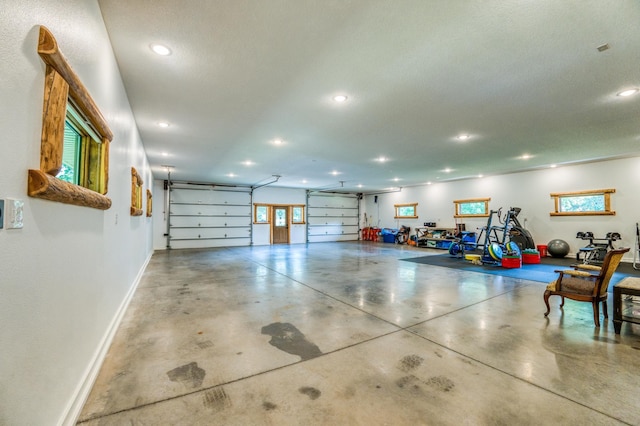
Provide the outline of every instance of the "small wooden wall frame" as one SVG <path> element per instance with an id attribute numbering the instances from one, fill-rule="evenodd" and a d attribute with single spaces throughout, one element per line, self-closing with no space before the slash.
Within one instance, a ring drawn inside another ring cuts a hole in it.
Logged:
<path id="1" fill-rule="evenodd" d="M 105 210 L 110 208 L 111 200 L 105 196 L 108 189 L 109 145 L 113 138 L 113 135 L 100 111 L 87 90 L 62 54 L 52 33 L 45 26 L 40 26 L 38 52 L 46 66 L 41 145 L 40 169 L 29 169 L 28 188 L 29 196 L 53 201 Z M 95 190 L 60 180 L 56 177 L 62 166 L 65 118 L 69 98 L 88 119 L 102 141 L 99 145 L 98 153 L 100 164 L 98 176 L 93 176 Z"/>
<path id="2" fill-rule="evenodd" d="M 131 207 L 130 212 L 131 216 L 140 216 L 143 214 L 142 203 L 143 181 L 141 177 L 138 173 L 135 167 L 131 167 Z"/>
<path id="3" fill-rule="evenodd" d="M 148 188 L 146 191 L 147 204 L 146 205 L 146 217 L 151 217 L 152 215 L 152 193 Z"/>

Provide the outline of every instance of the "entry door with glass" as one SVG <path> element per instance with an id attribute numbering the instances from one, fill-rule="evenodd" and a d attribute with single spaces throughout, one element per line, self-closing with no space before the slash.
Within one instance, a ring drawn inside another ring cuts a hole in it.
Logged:
<path id="1" fill-rule="evenodd" d="M 272 213 L 273 220 L 272 225 L 273 244 L 289 244 L 289 207 L 274 206 Z"/>

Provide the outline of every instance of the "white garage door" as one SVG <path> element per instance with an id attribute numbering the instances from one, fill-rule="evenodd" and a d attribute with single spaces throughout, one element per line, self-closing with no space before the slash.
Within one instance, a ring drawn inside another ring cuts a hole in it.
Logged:
<path id="1" fill-rule="evenodd" d="M 357 240 L 359 235 L 359 227 L 358 223 L 359 213 L 359 196 L 355 194 L 334 194 L 308 193 L 307 221 L 308 225 L 308 242 L 320 242 Z"/>

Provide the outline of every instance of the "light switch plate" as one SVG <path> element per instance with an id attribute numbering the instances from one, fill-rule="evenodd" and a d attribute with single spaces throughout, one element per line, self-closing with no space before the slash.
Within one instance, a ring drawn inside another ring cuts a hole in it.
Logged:
<path id="1" fill-rule="evenodd" d="M 7 229 L 19 229 L 23 228 L 23 221 L 24 201 L 17 199 L 7 198 L 5 202 L 6 210 L 5 215 L 7 218 Z"/>

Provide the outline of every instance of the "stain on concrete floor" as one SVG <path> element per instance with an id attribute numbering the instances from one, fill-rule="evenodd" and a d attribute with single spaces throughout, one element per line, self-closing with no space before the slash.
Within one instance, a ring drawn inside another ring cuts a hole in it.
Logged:
<path id="1" fill-rule="evenodd" d="M 204 369 L 199 368 L 196 362 L 191 362 L 191 363 L 181 366 L 167 372 L 167 375 L 171 381 L 181 383 L 188 388 L 197 388 L 201 386 L 206 373 Z"/>
<path id="2" fill-rule="evenodd" d="M 261 329 L 261 333 L 267 335 L 271 336 L 270 344 L 279 349 L 290 354 L 300 356 L 302 361 L 314 358 L 322 354 L 318 346 L 306 339 L 305 335 L 301 332 L 293 325 L 289 323 L 282 323 L 278 322 L 267 325 Z"/>

